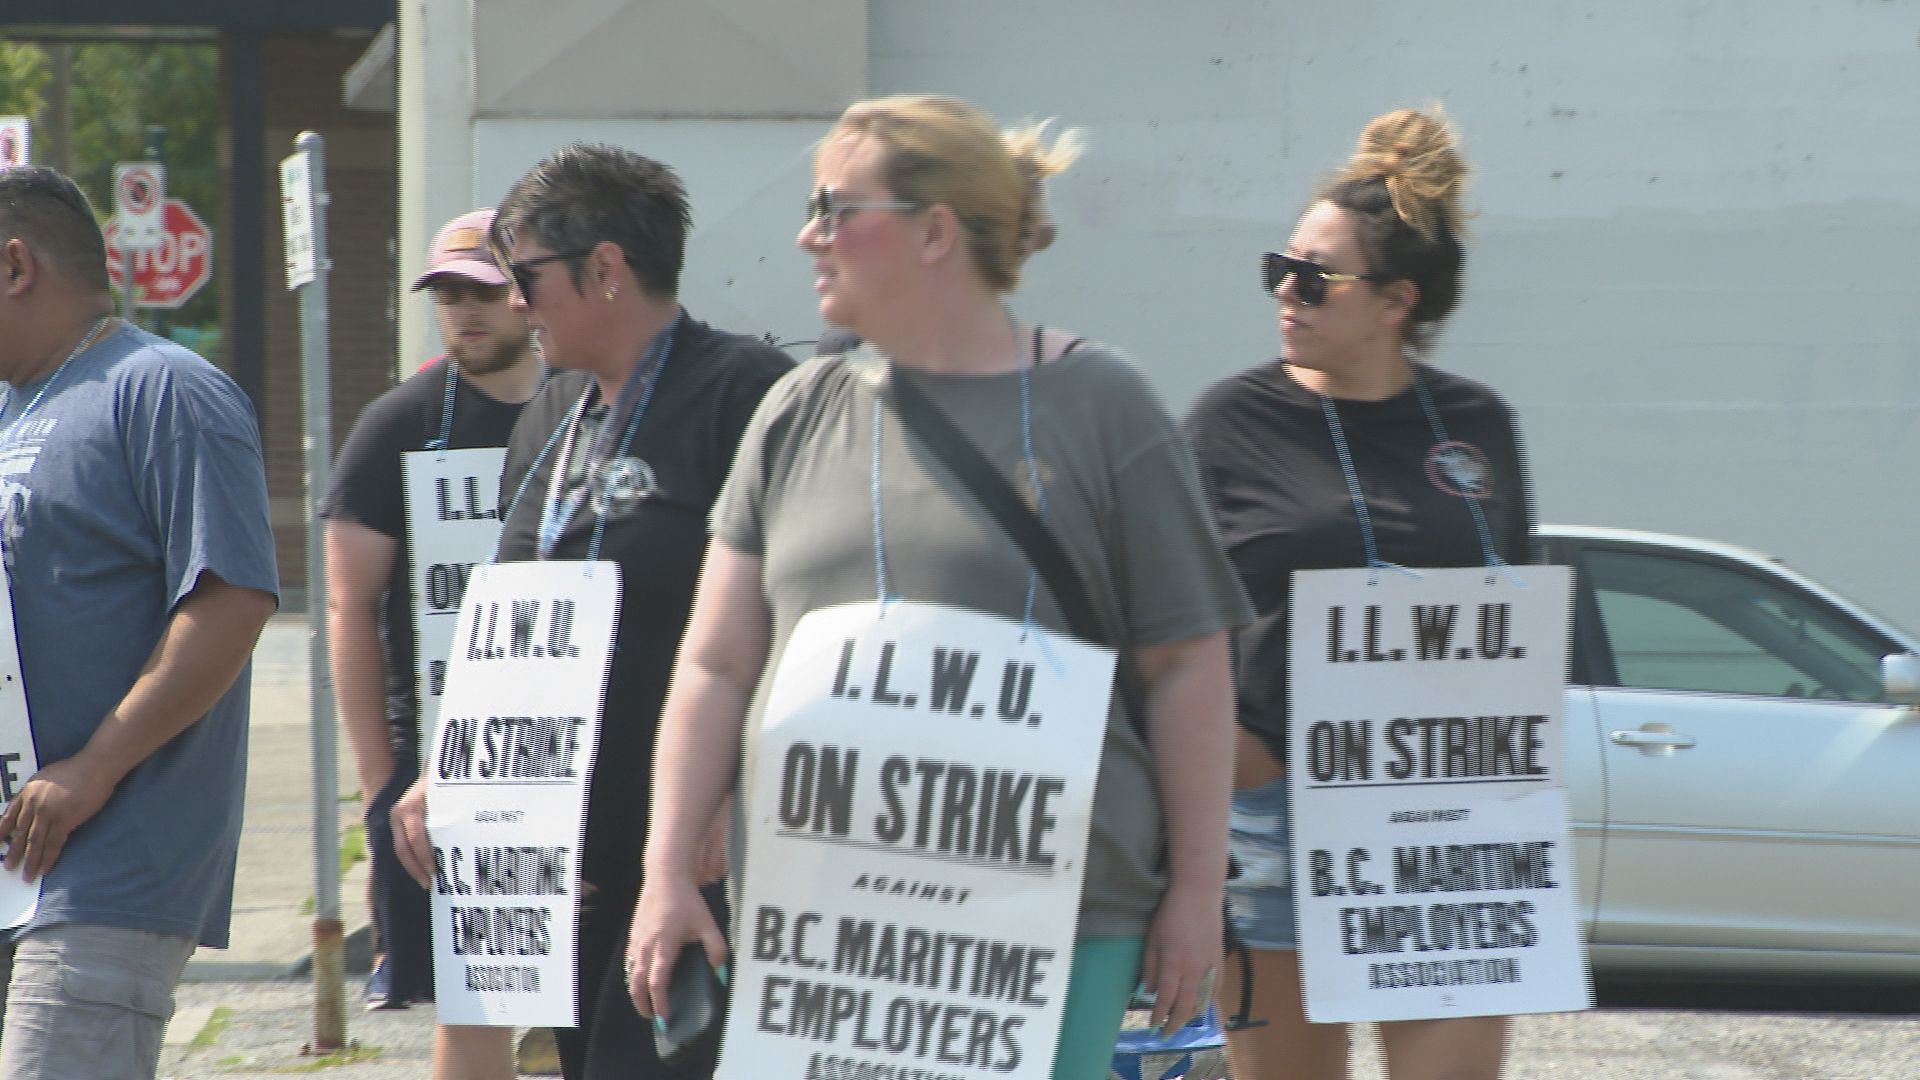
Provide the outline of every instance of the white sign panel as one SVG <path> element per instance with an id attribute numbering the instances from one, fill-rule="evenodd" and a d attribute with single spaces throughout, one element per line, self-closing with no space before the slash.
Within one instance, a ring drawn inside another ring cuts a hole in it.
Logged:
<path id="1" fill-rule="evenodd" d="M 114 166 L 114 215 L 118 221 L 118 243 L 123 251 L 142 251 L 160 247 L 165 237 L 165 174 L 163 165 L 157 161 L 120 162 Z"/>
<path id="2" fill-rule="evenodd" d="M 310 152 L 299 151 L 282 160 L 281 169 L 284 241 L 287 288 L 291 291 L 313 281 L 318 273 L 313 231 L 313 201 Z"/>
<path id="3" fill-rule="evenodd" d="M 4 809 L 25 782 L 39 770 L 18 651 L 9 575 L 0 567 L 0 811 Z M 40 881 L 26 882 L 21 870 L 0 870 L 0 930 L 24 925 L 36 912 L 41 890 Z"/>
<path id="4" fill-rule="evenodd" d="M 472 448 L 454 450 L 409 452 L 401 456 L 406 503 L 410 590 L 413 600 L 415 639 L 415 677 L 421 732 L 435 731 L 445 687 L 448 658 L 468 578 L 476 566 L 492 560 L 502 527 L 498 519 L 499 483 L 505 448 Z"/>
<path id="5" fill-rule="evenodd" d="M 26 116 L 0 116 L 0 172 L 31 165 L 31 124 Z"/>
<path id="6" fill-rule="evenodd" d="M 1295 573 L 1291 612 L 1289 762 L 1294 828 L 1292 859 L 1308 1017 L 1315 1022 L 1397 1020 L 1564 1011 L 1591 1007 L 1591 994 L 1577 912 L 1565 784 L 1564 693 L 1570 630 L 1571 574 L 1567 568 L 1527 566 L 1492 574 L 1484 568 L 1399 571 L 1339 570 Z"/>
<path id="7" fill-rule="evenodd" d="M 428 827 L 437 866 L 431 904 L 436 998 L 440 1022 L 465 1025 L 574 1026 L 577 1022 L 575 939 L 587 786 L 594 758 L 618 608 L 620 573 L 614 563 L 543 562 L 479 566 L 473 572 L 457 624 L 443 710 L 428 751 Z"/>
<path id="8" fill-rule="evenodd" d="M 1048 1077 L 1069 975 L 1091 813 L 1114 666 L 1113 652 L 983 613 L 904 601 L 847 605 L 810 612 L 797 626 L 779 662 L 747 778 L 747 843 L 732 1000 L 718 1075 L 725 1080 L 812 1076 Z"/>

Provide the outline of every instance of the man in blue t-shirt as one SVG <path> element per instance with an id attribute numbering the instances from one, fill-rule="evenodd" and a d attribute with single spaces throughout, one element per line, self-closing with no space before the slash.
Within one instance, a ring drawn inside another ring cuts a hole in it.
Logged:
<path id="1" fill-rule="evenodd" d="M 229 378 L 195 354 L 113 318 L 102 235 L 86 198 L 65 176 L 40 168 L 0 173 L 0 548 L 14 616 L 14 641 L 0 636 L 0 663 L 17 648 L 22 687 L 0 682 L 0 732 L 24 710 L 39 770 L 8 782 L 0 829 L 6 873 L 40 886 L 37 910 L 0 933 L 0 985 L 8 988 L 0 1040 L 0 1077 L 152 1077 L 177 982 L 195 945 L 226 945 L 244 793 L 249 655 L 278 597 L 259 434 L 250 403 Z"/>

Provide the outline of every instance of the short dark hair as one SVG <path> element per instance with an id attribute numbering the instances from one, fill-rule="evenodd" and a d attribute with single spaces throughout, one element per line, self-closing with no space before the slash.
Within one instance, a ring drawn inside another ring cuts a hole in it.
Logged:
<path id="1" fill-rule="evenodd" d="M 105 241 L 94 212 L 84 193 L 67 176 L 48 168 L 32 167 L 0 171 L 0 241 L 22 239 L 40 260 L 78 286 L 103 292 L 109 289 Z"/>
<path id="2" fill-rule="evenodd" d="M 609 145 L 576 142 L 561 148 L 531 168 L 510 190 L 499 206 L 493 230 L 500 241 L 524 232 L 554 252 L 585 252 L 604 240 L 617 244 L 644 289 L 660 298 L 676 298 L 692 219 L 684 186 L 672 167 L 626 149 Z M 576 289 L 581 283 L 582 263 L 578 258 L 569 261 Z"/>

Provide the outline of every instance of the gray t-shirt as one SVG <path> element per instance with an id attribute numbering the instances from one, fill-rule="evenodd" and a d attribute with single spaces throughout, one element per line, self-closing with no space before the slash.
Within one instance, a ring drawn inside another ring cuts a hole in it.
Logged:
<path id="1" fill-rule="evenodd" d="M 1031 437 L 1049 524 L 1079 571 L 1109 642 L 1142 647 L 1186 640 L 1237 626 L 1251 617 L 1248 604 L 1218 545 L 1183 438 L 1133 366 L 1108 348 L 1084 343 L 1031 373 Z M 714 512 L 713 532 L 730 547 L 764 560 L 764 584 L 774 617 L 770 673 L 799 619 L 812 610 L 876 597 L 872 407 L 891 377 L 910 378 L 1032 500 L 1023 443 L 1019 375 L 940 375 L 892 366 L 869 348 L 843 358 L 821 358 L 797 368 L 770 391 L 750 426 Z M 954 604 L 1019 620 L 1025 609 L 1029 566 L 1016 544 L 986 515 L 964 484 L 904 431 L 889 396 L 883 396 L 879 486 L 890 594 L 900 598 Z M 1079 930 L 1084 937 L 1143 934 L 1166 886 L 1162 813 L 1150 752 L 1141 738 L 1143 720 L 1124 716 L 1115 697 L 1099 772 Z M 1035 620 L 1051 629 L 1067 628 L 1043 583 L 1035 605 Z M 760 718 L 749 723 L 749 752 Z"/>
<path id="2" fill-rule="evenodd" d="M 43 765 L 71 757 L 83 747 L 143 669 L 173 611 L 206 570 L 235 585 L 278 594 L 259 434 L 250 403 L 226 375 L 179 345 L 123 325 L 53 376 L 9 393 L 0 425 L 0 524 L 37 757 Z M 73 921 L 188 936 L 203 944 L 225 946 L 244 793 L 249 681 L 245 671 L 213 709 L 128 774 L 97 816 L 76 830 L 44 882 L 40 908 L 30 927 Z M 17 424 L 13 422 L 44 388 L 36 407 Z"/>

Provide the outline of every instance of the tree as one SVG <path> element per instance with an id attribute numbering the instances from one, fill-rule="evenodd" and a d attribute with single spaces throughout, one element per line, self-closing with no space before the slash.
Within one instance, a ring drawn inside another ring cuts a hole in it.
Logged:
<path id="1" fill-rule="evenodd" d="M 103 216 L 111 211 L 114 163 L 144 158 L 150 125 L 166 129 L 163 154 L 169 195 L 183 199 L 206 219 L 217 220 L 225 193 L 219 149 L 222 118 L 219 52 L 213 43 L 145 42 L 106 42 L 68 45 L 70 78 L 58 81 L 50 45 L 0 38 L 0 114 L 23 114 L 34 118 L 36 145 L 59 140 L 61 132 L 50 130 L 64 111 L 71 175 Z M 177 325 L 218 326 L 217 290 L 205 289 L 166 321 Z M 64 92 L 65 110 L 57 108 Z"/>

